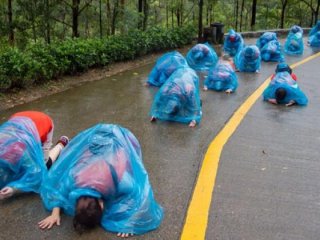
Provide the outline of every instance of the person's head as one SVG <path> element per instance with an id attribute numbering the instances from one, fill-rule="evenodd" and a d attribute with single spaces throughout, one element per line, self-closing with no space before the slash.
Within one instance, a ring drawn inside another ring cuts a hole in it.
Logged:
<path id="1" fill-rule="evenodd" d="M 81 233 L 86 230 L 92 229 L 100 224 L 102 218 L 103 212 L 103 205 L 101 201 L 100 202 L 98 198 L 87 196 L 81 196 L 77 201 L 76 206 L 75 215 L 73 219 L 73 225 L 76 231 L 80 233 Z"/>
<path id="2" fill-rule="evenodd" d="M 276 68 L 275 72 L 277 73 L 282 72 L 289 72 L 287 73 L 292 74 L 292 70 L 289 65 L 283 62 L 284 63 L 279 63 Z"/>
<path id="3" fill-rule="evenodd" d="M 278 103 L 284 100 L 287 94 L 287 92 L 285 88 L 279 87 L 281 88 L 277 88 L 275 94 L 276 101 L 278 102 Z"/>
<path id="4" fill-rule="evenodd" d="M 247 46 L 244 50 L 244 57 L 249 60 L 253 60 L 258 59 L 260 55 L 260 51 L 259 50 L 256 46 L 252 45 L 251 46 Z"/>
<path id="5" fill-rule="evenodd" d="M 299 32 L 301 28 L 299 26 L 295 25 L 293 27 L 292 25 L 291 32 L 294 33 L 298 33 Z"/>
<path id="6" fill-rule="evenodd" d="M 179 110 L 180 110 L 180 106 L 179 102 L 175 99 L 170 99 L 167 103 L 166 107 L 165 108 L 165 113 L 170 116 L 172 117 L 178 114 Z"/>
<path id="7" fill-rule="evenodd" d="M 229 37 L 230 42 L 236 42 L 237 40 L 237 35 L 235 34 L 231 34 Z"/>

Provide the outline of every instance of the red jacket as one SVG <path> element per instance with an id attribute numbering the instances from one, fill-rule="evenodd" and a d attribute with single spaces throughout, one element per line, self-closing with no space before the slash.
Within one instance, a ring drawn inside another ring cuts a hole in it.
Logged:
<path id="1" fill-rule="evenodd" d="M 293 79 L 293 80 L 297 81 L 297 76 L 293 73 L 292 72 L 291 76 Z M 273 74 L 271 77 L 271 81 L 275 76 L 276 74 Z"/>
<path id="2" fill-rule="evenodd" d="M 20 112 L 16 113 L 9 118 L 18 117 L 26 117 L 32 120 L 35 125 L 37 129 L 42 143 L 43 143 L 47 140 L 47 136 L 49 132 L 53 129 L 53 122 L 51 118 L 47 115 L 41 112 L 33 111 L 23 111 L 25 112 Z"/>

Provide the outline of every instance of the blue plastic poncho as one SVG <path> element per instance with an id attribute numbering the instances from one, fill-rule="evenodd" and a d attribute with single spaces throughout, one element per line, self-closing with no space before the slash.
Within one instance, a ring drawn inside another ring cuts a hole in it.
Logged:
<path id="1" fill-rule="evenodd" d="M 233 57 L 239 52 L 244 45 L 244 42 L 242 36 L 238 33 L 237 33 L 232 29 L 231 29 L 228 34 L 225 38 L 224 42 L 223 51 Z"/>
<path id="2" fill-rule="evenodd" d="M 289 55 L 302 55 L 304 50 L 303 35 L 303 29 L 300 27 L 295 25 L 291 28 L 285 43 L 284 48 L 285 53 Z"/>
<path id="3" fill-rule="evenodd" d="M 276 98 L 275 94 L 277 89 L 279 88 L 283 88 L 285 89 L 287 93 L 285 98 L 279 103 L 282 104 L 286 104 L 293 100 L 298 104 L 301 105 L 307 105 L 308 101 L 307 97 L 306 96 L 301 90 L 298 86 L 298 84 L 292 79 L 291 75 L 287 72 L 280 72 L 275 75 L 275 76 L 266 89 L 264 90 L 263 95 L 264 100 L 267 101 L 270 99 L 274 99 Z"/>
<path id="4" fill-rule="evenodd" d="M 259 37 L 256 43 L 256 44 L 261 51 L 263 47 L 269 42 L 273 40 L 278 40 L 277 37 L 276 33 L 274 32 L 266 32 L 261 36 Z"/>
<path id="5" fill-rule="evenodd" d="M 313 36 L 314 35 L 318 32 L 320 31 L 320 20 L 318 20 L 316 24 L 311 30 L 309 33 L 309 37 Z"/>
<path id="6" fill-rule="evenodd" d="M 155 86 L 160 87 L 170 76 L 176 69 L 182 66 L 188 66 L 187 62 L 183 55 L 176 51 L 175 51 L 164 54 L 157 61 L 151 72 L 148 77 L 147 83 L 153 86 Z"/>
<path id="7" fill-rule="evenodd" d="M 310 37 L 309 42 L 310 46 L 313 47 L 319 48 L 320 46 L 320 31 L 316 33 Z"/>
<path id="8" fill-rule="evenodd" d="M 260 51 L 257 46 L 253 45 L 251 45 L 244 47 L 236 56 L 234 60 L 235 60 L 235 64 L 237 69 L 241 72 L 256 72 L 260 70 L 261 66 L 261 58 Z"/>
<path id="9" fill-rule="evenodd" d="M 218 57 L 214 49 L 207 43 L 203 44 L 198 44 L 191 48 L 188 52 L 186 58 L 189 65 L 189 66 L 195 70 L 202 71 L 206 71 L 210 68 L 216 65 L 217 61 L 218 61 Z"/>
<path id="10" fill-rule="evenodd" d="M 193 69 L 187 67 L 185 68 L 181 68 L 176 71 L 160 89 L 156 95 L 151 109 L 150 115 L 162 120 L 175 121 L 184 123 L 188 123 L 194 120 L 198 123 L 200 122 L 202 115 L 200 100 L 199 85 L 199 79 L 197 75 Z"/>
<path id="11" fill-rule="evenodd" d="M 209 89 L 211 89 L 217 91 L 225 91 L 229 89 L 233 91 L 237 90 L 238 84 L 238 80 L 237 76 L 230 63 L 223 61 L 219 61 L 217 65 L 209 70 L 208 76 L 205 80 L 204 85 Z"/>
<path id="12" fill-rule="evenodd" d="M 18 189 L 24 192 L 34 192 L 38 193 L 43 176 L 46 169 L 44 161 L 44 157 L 38 132 L 33 122 L 29 118 L 21 117 L 14 117 L 0 126 L 0 189 L 6 186 Z"/>
<path id="13" fill-rule="evenodd" d="M 284 61 L 284 57 L 282 53 L 281 46 L 280 42 L 276 40 L 273 40 L 264 45 L 264 46 L 261 50 L 261 57 L 263 61 L 270 62 L 280 62 Z"/>
<path id="14" fill-rule="evenodd" d="M 142 234 L 157 228 L 161 223 L 163 216 L 163 211 L 154 198 L 152 189 L 148 179 L 148 175 L 143 165 L 140 145 L 138 141 L 131 132 L 124 128 L 110 124 L 98 124 L 80 133 L 74 138 L 69 143 L 63 150 L 58 160 L 53 165 L 41 186 L 41 196 L 45 206 L 49 210 L 58 207 L 62 208 L 66 214 L 74 215 L 77 199 L 81 196 L 89 196 L 103 199 L 105 208 L 104 209 L 101 225 L 108 231 L 138 234 Z"/>

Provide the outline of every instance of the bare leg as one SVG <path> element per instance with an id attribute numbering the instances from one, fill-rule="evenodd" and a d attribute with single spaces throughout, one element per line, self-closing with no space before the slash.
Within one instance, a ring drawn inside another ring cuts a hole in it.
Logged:
<path id="1" fill-rule="evenodd" d="M 60 154 L 60 153 L 64 147 L 63 144 L 59 143 L 57 145 L 52 148 L 49 152 L 49 159 L 53 160 L 52 161 L 52 163 L 56 161 L 56 160 Z"/>
<path id="2" fill-rule="evenodd" d="M 64 136 L 61 136 L 57 144 L 50 150 L 49 155 L 49 159 L 51 159 L 51 165 L 56 161 L 60 154 L 63 148 L 67 145 L 69 141 L 68 137 Z"/>

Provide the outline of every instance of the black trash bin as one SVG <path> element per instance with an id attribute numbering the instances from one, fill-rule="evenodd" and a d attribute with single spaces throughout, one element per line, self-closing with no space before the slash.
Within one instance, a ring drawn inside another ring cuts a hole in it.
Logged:
<path id="1" fill-rule="evenodd" d="M 223 44 L 224 38 L 224 24 L 220 23 L 213 23 L 210 25 L 212 28 L 213 34 L 212 32 L 213 42 L 215 44 Z"/>

